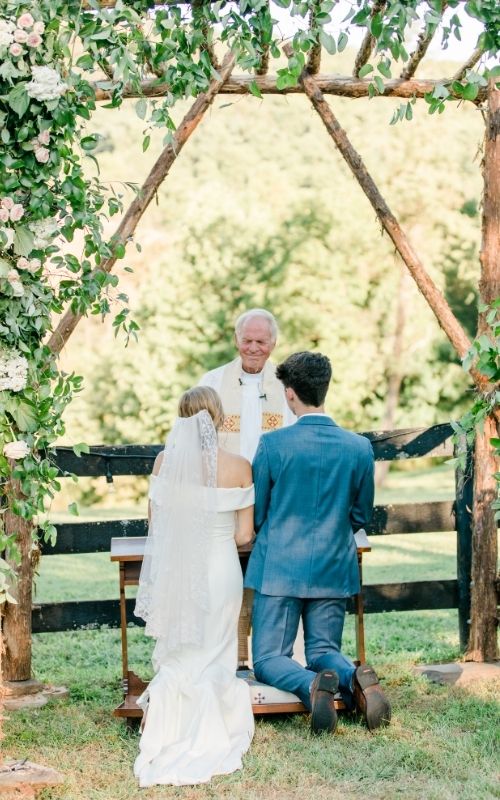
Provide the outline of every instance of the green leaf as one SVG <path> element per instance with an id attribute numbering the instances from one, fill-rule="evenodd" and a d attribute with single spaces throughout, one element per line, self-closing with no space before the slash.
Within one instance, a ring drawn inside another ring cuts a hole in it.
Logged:
<path id="1" fill-rule="evenodd" d="M 380 13 L 376 13 L 371 20 L 370 25 L 370 31 L 372 35 L 376 38 L 378 38 L 382 32 L 383 28 L 382 18 Z"/>
<path id="2" fill-rule="evenodd" d="M 320 30 L 319 35 L 319 41 L 322 46 L 326 49 L 329 54 L 334 55 L 337 49 L 336 43 L 334 37 L 327 33 L 323 30 Z"/>
<path id="3" fill-rule="evenodd" d="M 384 83 L 381 77 L 377 75 L 373 77 L 373 80 L 379 93 L 383 95 L 384 89 Z"/>
<path id="4" fill-rule="evenodd" d="M 377 66 L 378 71 L 385 77 L 389 79 L 392 77 L 390 66 L 385 61 L 381 61 Z"/>
<path id="5" fill-rule="evenodd" d="M 30 99 L 27 93 L 25 83 L 19 83 L 10 91 L 7 99 L 9 105 L 16 114 L 20 117 L 24 115 L 28 108 L 30 103 Z"/>
<path id="6" fill-rule="evenodd" d="M 249 85 L 249 90 L 252 95 L 260 99 L 262 99 L 262 94 L 255 80 L 253 80 Z"/>
<path id="7" fill-rule="evenodd" d="M 143 120 L 145 119 L 147 111 L 147 99 L 143 97 L 136 102 L 135 106 L 135 110 L 138 117 Z"/>
<path id="8" fill-rule="evenodd" d="M 464 86 L 462 94 L 463 98 L 470 101 L 475 100 L 479 92 L 479 88 L 477 84 L 472 84 L 470 83 Z"/>
<path id="9" fill-rule="evenodd" d="M 367 75 L 373 71 L 373 66 L 367 63 L 360 70 L 358 74 L 358 78 L 363 78 Z"/>
<path id="10" fill-rule="evenodd" d="M 143 152 L 145 152 L 148 148 L 150 144 L 151 139 L 150 135 L 146 135 L 143 140 L 142 147 Z"/>
<path id="11" fill-rule="evenodd" d="M 77 457 L 81 457 L 81 454 L 84 453 L 88 454 L 90 451 L 89 446 L 85 443 L 79 443 L 74 445 L 73 446 L 73 451 Z"/>
<path id="12" fill-rule="evenodd" d="M 78 516 L 79 516 L 79 512 L 77 503 L 76 502 L 72 502 L 72 503 L 68 505 L 68 511 L 71 515 Z"/>
<path id="13" fill-rule="evenodd" d="M 33 249 L 34 235 L 32 231 L 27 226 L 17 226 L 15 230 L 14 242 L 13 243 L 15 253 L 20 256 L 28 257 Z"/>
<path id="14" fill-rule="evenodd" d="M 78 58 L 78 59 L 75 65 L 84 70 L 91 70 L 94 66 L 94 59 L 90 54 L 86 53 Z"/>
<path id="15" fill-rule="evenodd" d="M 19 431 L 24 432 L 33 432 L 37 430 L 39 423 L 34 409 L 32 406 L 25 402 L 16 398 L 10 398 L 10 402 L 6 403 L 6 411 L 12 416 Z"/>
<path id="16" fill-rule="evenodd" d="M 339 53 L 343 51 L 346 47 L 348 43 L 348 37 L 346 33 L 342 32 L 339 37 L 337 45 Z"/>

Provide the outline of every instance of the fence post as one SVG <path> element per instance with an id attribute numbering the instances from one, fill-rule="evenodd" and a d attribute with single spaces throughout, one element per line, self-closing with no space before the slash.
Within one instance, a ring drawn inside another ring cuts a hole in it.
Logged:
<path id="1" fill-rule="evenodd" d="M 465 470 L 457 465 L 455 475 L 456 496 L 455 505 L 455 514 L 457 538 L 457 577 L 458 599 L 458 613 L 460 648 L 462 652 L 466 649 L 469 637 L 470 617 L 470 592 L 472 553 L 472 515 L 473 493 L 473 448 L 465 444 L 465 436 L 462 442 L 455 447 L 455 456 L 458 456 L 459 451 L 466 446 L 466 457 Z"/>

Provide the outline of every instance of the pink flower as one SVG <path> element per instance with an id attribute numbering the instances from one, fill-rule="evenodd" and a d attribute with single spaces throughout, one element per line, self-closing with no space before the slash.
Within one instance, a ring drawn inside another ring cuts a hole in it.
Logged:
<path id="1" fill-rule="evenodd" d="M 27 41 L 27 45 L 30 47 L 36 48 L 37 47 L 42 43 L 42 39 L 40 35 L 35 33 L 30 33 L 28 36 Z"/>
<path id="2" fill-rule="evenodd" d="M 34 20 L 32 16 L 29 12 L 26 12 L 21 15 L 18 20 L 17 23 L 20 28 L 30 28 L 34 25 Z"/>
<path id="3" fill-rule="evenodd" d="M 40 132 L 37 138 L 40 145 L 48 145 L 50 141 L 50 134 L 49 130 L 45 130 Z"/>
<path id="4" fill-rule="evenodd" d="M 12 198 L 8 197 L 5 197 L 0 200 L 0 207 L 10 210 L 14 206 L 14 202 Z"/>
<path id="5" fill-rule="evenodd" d="M 9 213 L 8 209 L 1 207 L 0 208 L 0 222 L 7 222 L 9 219 Z"/>
<path id="6" fill-rule="evenodd" d="M 38 34 L 42 34 L 43 33 L 45 29 L 45 25 L 43 21 L 36 21 L 33 27 L 33 31 Z"/>
<path id="7" fill-rule="evenodd" d="M 7 281 L 12 284 L 12 283 L 20 281 L 19 280 L 20 276 L 17 270 L 15 269 L 10 269 L 8 273 L 7 274 Z"/>
<path id="8" fill-rule="evenodd" d="M 20 204 L 14 204 L 10 210 L 10 220 L 14 222 L 19 221 L 23 216 L 25 212 L 23 206 Z"/>
<path id="9" fill-rule="evenodd" d="M 43 147 L 39 147 L 35 149 L 35 156 L 36 160 L 40 163 L 47 163 L 50 156 L 50 152 L 47 148 Z"/>
<path id="10" fill-rule="evenodd" d="M 21 258 L 18 258 L 17 263 L 16 265 L 18 269 L 28 269 L 30 263 L 27 258 L 23 257 L 19 257 Z"/>
<path id="11" fill-rule="evenodd" d="M 9 50 L 10 54 L 15 57 L 21 56 L 24 52 L 24 48 L 19 44 L 18 43 L 14 43 L 10 46 Z"/>
<path id="12" fill-rule="evenodd" d="M 21 28 L 19 28 L 14 31 L 14 41 L 20 44 L 23 44 L 27 42 L 28 36 L 27 32 Z"/>

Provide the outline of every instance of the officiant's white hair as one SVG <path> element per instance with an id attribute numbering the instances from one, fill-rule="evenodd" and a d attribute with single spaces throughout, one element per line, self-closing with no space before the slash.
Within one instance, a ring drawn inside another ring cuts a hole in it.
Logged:
<path id="1" fill-rule="evenodd" d="M 269 324 L 273 343 L 276 343 L 279 331 L 278 324 L 275 317 L 268 311 L 262 308 L 253 308 L 241 314 L 237 319 L 235 323 L 235 334 L 237 339 L 239 339 L 244 325 L 250 320 L 256 318 L 264 318 Z"/>

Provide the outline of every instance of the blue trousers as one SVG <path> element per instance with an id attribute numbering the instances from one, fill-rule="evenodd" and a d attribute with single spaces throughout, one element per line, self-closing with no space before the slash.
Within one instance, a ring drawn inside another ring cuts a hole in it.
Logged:
<path id="1" fill-rule="evenodd" d="M 252 651 L 254 671 L 257 680 L 297 695 L 307 708 L 311 710 L 310 688 L 317 672 L 326 669 L 333 669 L 339 676 L 339 689 L 347 706 L 352 707 L 352 681 L 355 667 L 352 661 L 341 653 L 341 643 L 347 600 L 343 598 L 311 599 L 263 595 L 255 590 L 252 617 Z M 301 617 L 303 624 L 307 668 L 301 665 L 293 659 L 293 649 Z"/>

